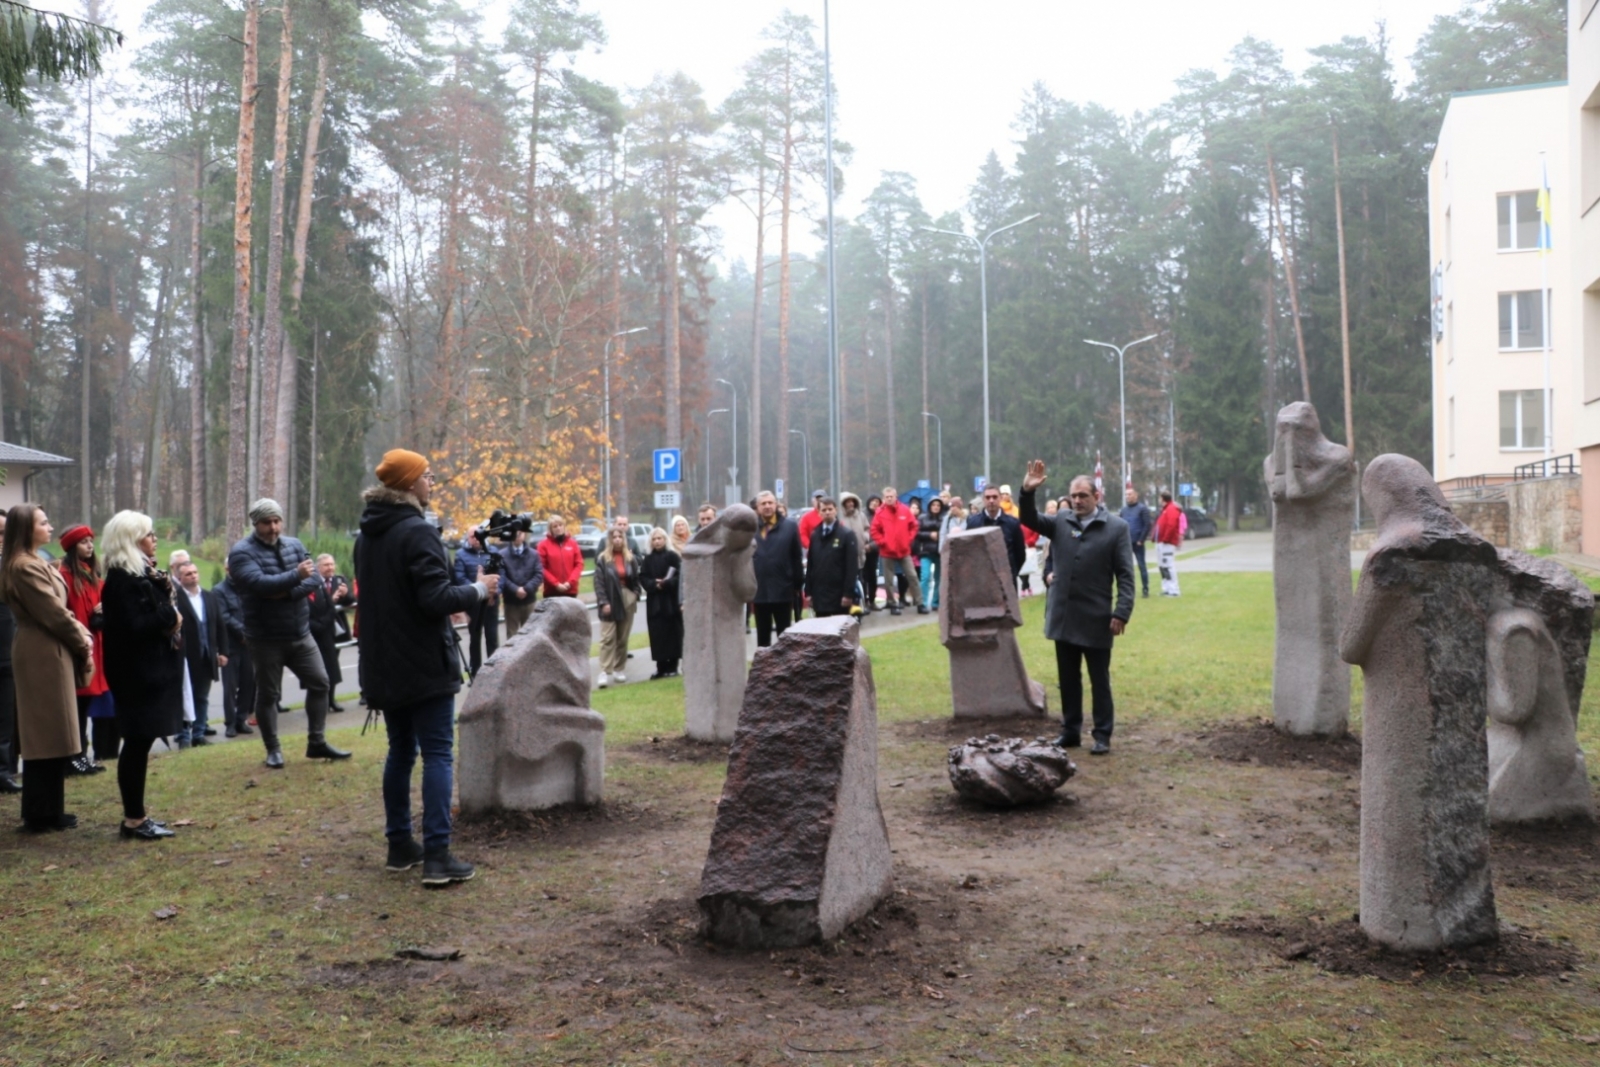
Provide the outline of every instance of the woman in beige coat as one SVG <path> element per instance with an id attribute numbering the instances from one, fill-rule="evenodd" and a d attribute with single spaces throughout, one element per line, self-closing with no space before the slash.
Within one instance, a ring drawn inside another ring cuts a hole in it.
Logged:
<path id="1" fill-rule="evenodd" d="M 92 642 L 90 632 L 68 611 L 66 587 L 59 571 L 40 556 L 36 549 L 51 542 L 53 530 L 44 511 L 34 504 L 19 504 L 8 511 L 3 545 L 0 549 L 0 596 L 11 609 L 16 621 L 13 658 L 17 704 L 17 725 L 24 768 L 22 804 L 23 830 L 35 833 L 76 827 L 76 817 L 64 812 L 64 775 L 67 762 L 82 751 L 75 692 L 88 681 L 92 671 Z"/>

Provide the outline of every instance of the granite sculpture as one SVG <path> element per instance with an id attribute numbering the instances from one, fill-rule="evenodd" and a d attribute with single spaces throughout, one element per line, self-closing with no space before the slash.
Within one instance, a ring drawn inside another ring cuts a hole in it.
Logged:
<path id="1" fill-rule="evenodd" d="M 750 507 L 735 503 L 724 509 L 715 521 L 696 533 L 683 550 L 684 678 L 686 733 L 693 740 L 727 742 L 733 739 L 745 693 L 746 679 L 745 605 L 756 595 L 756 584 L 753 563 L 758 518 Z"/>
<path id="2" fill-rule="evenodd" d="M 1046 714 L 1046 692 L 1043 685 L 1028 676 L 1014 632 L 1023 622 L 1016 588 L 1007 557 L 1002 531 L 996 526 L 950 532 L 941 548 L 942 587 L 939 611 L 940 638 L 950 655 L 952 709 L 956 719 L 1010 717 Z"/>
<path id="3" fill-rule="evenodd" d="M 1012 807 L 1047 801 L 1078 770 L 1063 749 L 1048 738 L 1029 740 L 1018 738 L 1003 739 L 995 733 L 981 738 L 969 738 L 964 744 L 950 747 L 947 768 L 953 788 L 963 797 L 992 807 Z"/>
<path id="4" fill-rule="evenodd" d="M 462 814 L 471 816 L 493 812 L 539 810 L 566 804 L 591 807 L 603 798 L 605 719 L 589 707 L 591 630 L 587 610 L 579 600 L 562 597 L 538 601 L 525 625 L 482 665 L 458 714 L 459 755 L 456 778 Z"/>
<path id="5" fill-rule="evenodd" d="M 1578 745 L 1558 646 L 1543 618 L 1526 607 L 1508 607 L 1494 613 L 1487 623 L 1487 739 L 1489 774 L 1489 819 L 1495 825 L 1549 821 L 1594 820 L 1595 810 L 1583 752 Z"/>
<path id="6" fill-rule="evenodd" d="M 867 913 L 892 889 L 890 846 L 877 792 L 877 724 L 871 661 L 859 643 L 858 623 L 848 616 L 837 616 L 796 622 L 768 649 L 759 650 L 751 667 L 700 888 L 703 933 L 718 944 L 757 949 L 789 947 L 830 939 Z"/>
<path id="7" fill-rule="evenodd" d="M 1298 401 L 1283 407 L 1277 415 L 1274 448 L 1264 461 L 1264 474 L 1273 505 L 1273 564 L 1276 622 L 1273 686 L 1274 723 L 1279 731 L 1296 736 L 1340 736 L 1348 731 L 1351 668 L 1338 656 L 1338 637 L 1351 601 L 1350 543 L 1356 505 L 1355 467 L 1349 449 L 1324 437 L 1315 407 Z"/>

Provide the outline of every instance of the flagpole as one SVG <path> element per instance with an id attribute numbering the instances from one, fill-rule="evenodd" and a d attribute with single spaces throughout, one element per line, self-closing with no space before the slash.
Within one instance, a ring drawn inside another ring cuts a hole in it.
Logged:
<path id="1" fill-rule="evenodd" d="M 1541 150 L 1540 243 L 1543 359 L 1544 455 L 1546 462 L 1553 458 L 1553 398 L 1552 394 L 1551 305 L 1548 277 L 1549 257 L 1553 240 L 1550 225 L 1551 208 L 1547 166 L 1545 152 Z M 1544 473 L 1547 477 L 1552 473 L 1547 463 Z"/>

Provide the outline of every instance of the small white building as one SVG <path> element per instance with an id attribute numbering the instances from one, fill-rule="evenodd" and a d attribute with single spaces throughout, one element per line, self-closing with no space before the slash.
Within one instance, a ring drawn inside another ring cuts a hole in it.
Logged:
<path id="1" fill-rule="evenodd" d="M 1566 202 L 1566 219 L 1557 213 L 1558 240 L 1565 236 L 1571 248 L 1569 269 L 1556 290 L 1558 300 L 1564 297 L 1577 309 L 1573 317 L 1575 359 L 1572 366 L 1570 406 L 1575 414 L 1575 448 L 1579 451 L 1582 474 L 1582 548 L 1586 554 L 1600 556 L 1600 0 L 1569 0 L 1568 43 L 1568 93 L 1564 111 L 1571 154 L 1564 181 L 1571 193 Z"/>
<path id="2" fill-rule="evenodd" d="M 77 461 L 68 458 L 0 441 L 0 511 L 8 510 L 13 506 L 28 501 L 29 481 L 34 474 L 44 469 L 71 466 Z"/>
<path id="3" fill-rule="evenodd" d="M 1575 206 L 1569 175 L 1569 90 L 1565 82 L 1454 94 L 1449 103 L 1429 172 L 1430 260 L 1433 272 L 1433 353 L 1434 477 L 1445 488 L 1509 481 L 1517 467 L 1550 456 L 1574 456 L 1578 446 L 1574 380 L 1576 302 L 1565 283 L 1572 271 Z M 1540 250 L 1539 194 L 1548 173 L 1554 224 L 1550 251 Z"/>

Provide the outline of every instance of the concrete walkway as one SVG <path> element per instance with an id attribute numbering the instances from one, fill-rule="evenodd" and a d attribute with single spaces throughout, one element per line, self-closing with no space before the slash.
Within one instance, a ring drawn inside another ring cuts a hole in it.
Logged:
<path id="1" fill-rule="evenodd" d="M 1215 538 L 1186 541 L 1178 556 L 1178 574 L 1235 572 L 1248 573 L 1270 573 L 1273 569 L 1273 535 L 1271 531 L 1224 533 Z M 1351 551 L 1351 568 L 1356 571 L 1364 565 L 1366 551 Z M 1149 566 L 1154 569 L 1154 546 L 1146 550 Z"/>

